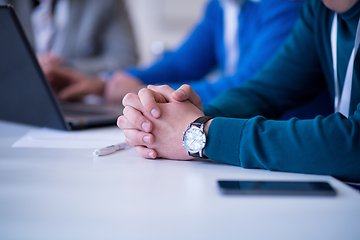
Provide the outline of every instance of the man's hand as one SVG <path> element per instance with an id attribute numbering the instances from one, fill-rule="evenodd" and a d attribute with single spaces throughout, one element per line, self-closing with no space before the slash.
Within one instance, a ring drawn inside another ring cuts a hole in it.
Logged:
<path id="1" fill-rule="evenodd" d="M 173 99 L 180 102 L 183 101 L 187 100 L 189 101 L 202 111 L 202 104 L 200 96 L 196 94 L 196 93 L 189 85 L 185 84 L 183 85 L 175 91 L 172 94 Z"/>
<path id="2" fill-rule="evenodd" d="M 176 101 L 171 98 L 171 93 L 175 91 L 168 86 L 161 86 L 157 88 L 162 94 L 146 88 L 141 89 L 138 94 L 130 93 L 126 95 L 123 99 L 124 111 L 123 110 L 124 115 L 120 116 L 118 120 L 118 126 L 124 129 L 131 128 L 141 130 L 147 132 L 151 132 L 152 128 L 152 123 L 146 116 L 151 116 L 154 118 L 158 118 L 160 112 L 158 104 L 161 103 L 167 103 L 171 101 Z M 148 111 L 145 109 L 151 109 L 150 105 L 155 105 L 156 109 Z"/>
<path id="3" fill-rule="evenodd" d="M 59 56 L 57 56 L 51 52 L 47 52 L 47 53 L 40 55 L 37 56 L 39 64 L 40 64 L 42 68 L 48 67 L 51 66 L 60 66 L 62 65 L 64 61 L 63 57 Z"/>
<path id="4" fill-rule="evenodd" d="M 162 113 L 161 117 L 157 119 L 146 113 L 144 117 L 149 119 L 152 122 L 151 133 L 136 129 L 137 128 L 125 128 L 124 133 L 127 144 L 135 147 L 135 150 L 142 156 L 146 158 L 154 158 L 158 157 L 171 159 L 188 160 L 193 158 L 189 157 L 184 146 L 182 144 L 183 133 L 186 129 L 188 125 L 203 114 L 198 108 L 188 101 L 182 102 L 177 102 L 173 101 L 168 103 L 161 103 L 158 105 Z M 140 112 L 134 108 L 126 107 L 124 112 L 124 116 L 129 124 L 132 121 L 136 122 L 136 116 L 139 116 Z M 119 117 L 118 125 L 121 126 L 123 123 Z M 146 129 L 148 127 L 142 123 L 142 127 Z"/>
<path id="5" fill-rule="evenodd" d="M 116 72 L 113 76 L 107 83 L 104 92 L 104 96 L 107 102 L 114 103 L 121 103 L 124 96 L 128 93 L 135 93 L 141 89 L 144 85 L 141 81 L 135 77 L 134 77 L 123 72 Z"/>
<path id="6" fill-rule="evenodd" d="M 118 126 L 124 129 L 127 144 L 134 146 L 136 151 L 142 156 L 148 158 L 154 158 L 159 157 L 175 159 L 192 159 L 187 154 L 185 149 L 182 145 L 182 135 L 189 123 L 193 122 L 198 117 L 203 116 L 203 111 L 189 101 L 179 102 L 173 99 L 174 90 L 167 86 L 161 86 L 157 87 L 151 86 L 147 89 L 143 89 L 139 91 L 139 95 L 133 94 L 127 94 L 123 101 L 125 107 L 124 111 L 124 115 L 120 116 L 118 120 Z M 152 91 L 150 88 L 157 89 L 159 92 Z M 151 109 L 149 112 L 147 109 Z M 160 113 L 162 113 L 160 118 Z"/>
<path id="7" fill-rule="evenodd" d="M 91 94 L 102 95 L 104 91 L 105 83 L 99 79 L 85 75 L 72 69 L 58 66 L 48 65 L 43 68 L 43 70 L 54 91 L 57 95 L 60 100 L 75 100 L 87 95 Z"/>
<path id="8" fill-rule="evenodd" d="M 168 102 L 175 101 L 181 102 L 186 100 L 189 101 L 196 106 L 199 110 L 203 111 L 202 108 L 201 99 L 189 85 L 185 84 L 176 90 L 176 91 L 169 87 L 170 86 L 164 85 L 160 86 L 148 85 L 147 89 L 142 89 L 138 96 L 140 101 L 143 105 L 145 111 L 151 113 L 154 118 L 160 118 L 161 112 L 158 106 L 159 100 L 161 98 Z M 123 105 L 129 104 L 124 97 Z"/>

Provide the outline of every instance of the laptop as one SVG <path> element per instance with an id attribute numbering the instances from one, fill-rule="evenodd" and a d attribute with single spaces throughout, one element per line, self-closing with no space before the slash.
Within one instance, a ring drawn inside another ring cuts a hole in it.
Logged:
<path id="1" fill-rule="evenodd" d="M 37 60 L 36 56 L 25 35 L 13 9 L 10 5 L 0 6 L 0 119 L 32 125 L 64 130 L 72 130 L 109 125 L 115 125 L 117 117 L 122 114 L 123 106 L 90 105 L 86 105 L 78 103 L 66 103 L 64 107 L 57 99 L 42 70 Z"/>

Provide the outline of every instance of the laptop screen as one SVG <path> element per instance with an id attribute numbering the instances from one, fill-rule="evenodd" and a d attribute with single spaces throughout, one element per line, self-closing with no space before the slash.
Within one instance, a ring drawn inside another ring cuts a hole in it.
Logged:
<path id="1" fill-rule="evenodd" d="M 0 6 L 0 111 L 0 119 L 33 125 L 64 130 L 71 130 L 110 125 L 116 125 L 116 119 L 122 112 L 123 106 L 106 104 L 100 105 L 89 105 L 78 103 L 68 103 L 65 105 L 71 114 L 65 116 L 63 109 L 58 102 L 45 76 L 29 43 L 11 6 Z"/>
<path id="2" fill-rule="evenodd" d="M 0 6 L 0 101 L 0 119 L 28 124 L 65 130 L 69 128 L 64 119 L 63 114 L 47 81 L 38 63 L 35 55 L 29 43 L 11 6 Z"/>
<path id="3" fill-rule="evenodd" d="M 57 102 L 47 81 L 38 63 L 35 55 L 29 43 L 11 6 L 0 6 L 0 101 L 0 119 L 4 120 L 17 122 L 66 130 L 68 127 L 65 122 Z"/>

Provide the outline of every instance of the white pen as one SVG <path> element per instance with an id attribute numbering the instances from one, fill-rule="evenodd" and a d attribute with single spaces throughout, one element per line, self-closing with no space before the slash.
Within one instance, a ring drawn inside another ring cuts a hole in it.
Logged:
<path id="1" fill-rule="evenodd" d="M 110 154 L 120 150 L 125 149 L 129 147 L 126 143 L 118 143 L 120 144 L 111 145 L 104 148 L 96 149 L 93 153 L 94 156 L 101 156 Z"/>

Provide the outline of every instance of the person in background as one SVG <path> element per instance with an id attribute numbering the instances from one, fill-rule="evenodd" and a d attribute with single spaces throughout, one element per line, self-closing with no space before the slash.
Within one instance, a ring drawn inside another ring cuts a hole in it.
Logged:
<path id="1" fill-rule="evenodd" d="M 260 73 L 241 87 L 227 91 L 215 99 L 210 104 L 202 106 L 200 98 L 187 84 L 176 91 L 167 86 L 150 86 L 139 91 L 139 95 L 129 94 L 125 96 L 123 102 L 125 106 L 124 113 L 118 120 L 118 126 L 124 129 L 127 144 L 134 146 L 136 151 L 145 158 L 163 157 L 172 159 L 191 160 L 196 156 L 242 167 L 301 173 L 330 175 L 344 181 L 360 183 L 360 66 L 359 62 L 360 26 L 360 2 L 356 0 L 308 0 L 302 9 L 299 20 L 290 36 L 277 54 Z M 284 112 L 314 97 L 326 88 L 333 100 L 334 113 L 326 117 L 319 115 L 313 119 L 303 120 L 295 118 L 285 121 L 276 120 Z"/>
<path id="2" fill-rule="evenodd" d="M 136 92 L 146 84 L 152 84 L 167 83 L 174 87 L 179 86 L 183 83 L 189 83 L 202 98 L 204 102 L 208 102 L 216 96 L 228 89 L 240 86 L 253 77 L 272 56 L 291 31 L 298 15 L 298 10 L 303 3 L 284 0 L 247 0 L 213 0 L 208 3 L 204 17 L 191 33 L 184 43 L 175 51 L 166 55 L 163 59 L 146 68 L 130 68 L 116 72 L 106 77 L 107 81 L 99 79 L 90 79 L 75 72 L 64 74 L 59 73 L 56 69 L 47 71 L 53 85 L 67 80 L 67 84 L 57 93 L 60 99 L 67 100 L 88 94 L 95 94 L 102 95 L 110 102 L 120 103 L 124 95 L 129 92 Z M 206 77 L 216 68 L 220 73 L 216 78 L 211 80 Z"/>
<path id="3" fill-rule="evenodd" d="M 133 32 L 123 0 L 105 0 L 101 1 L 93 0 L 80 1 L 76 0 L 0 0 L 0 4 L 12 4 L 17 14 L 27 36 L 29 41 L 33 47 L 38 56 L 41 66 L 45 69 L 53 67 L 65 72 L 70 71 L 73 69 L 81 72 L 85 74 L 94 75 L 104 71 L 113 71 L 117 69 L 128 67 L 136 64 L 138 59 Z"/>

